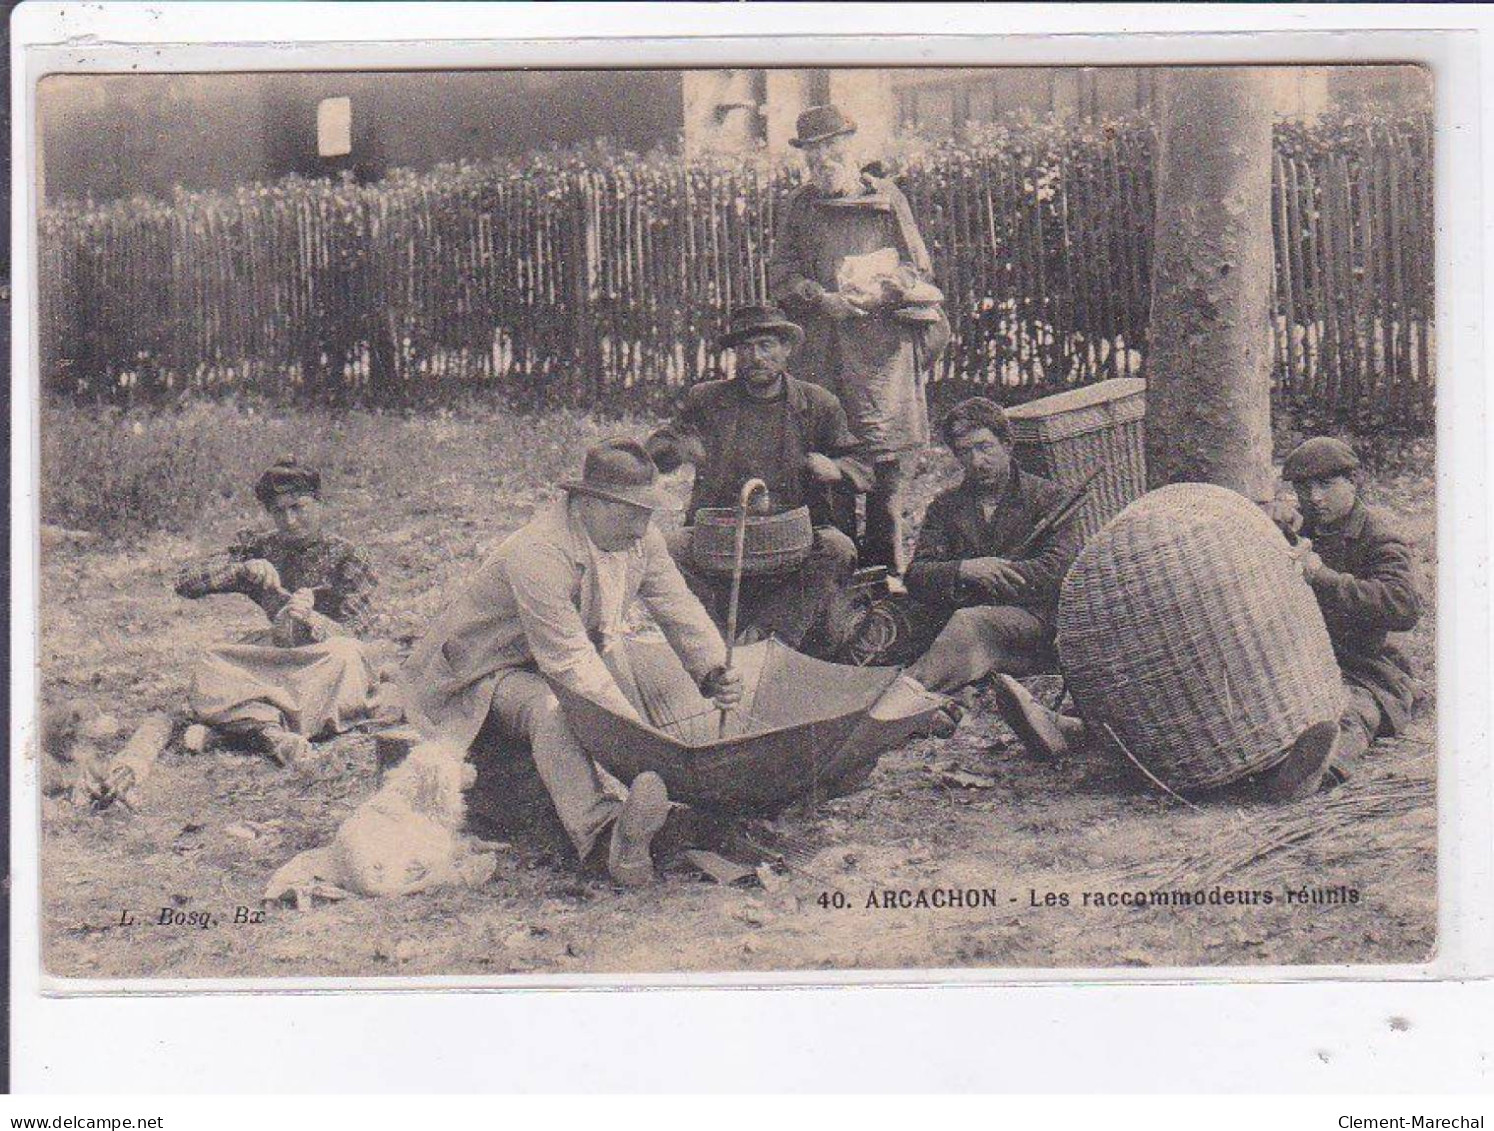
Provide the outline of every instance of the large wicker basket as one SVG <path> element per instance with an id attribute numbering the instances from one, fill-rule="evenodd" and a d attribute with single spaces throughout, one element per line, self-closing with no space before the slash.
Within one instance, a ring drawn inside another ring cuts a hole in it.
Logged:
<path id="1" fill-rule="evenodd" d="M 1089 487 L 1076 519 L 1086 539 L 1146 490 L 1144 437 L 1145 381 L 1138 379 L 1115 379 L 1035 400 L 1007 410 L 1013 438 L 1013 454 L 1022 469 L 1072 487 L 1083 481 L 1097 465 L 1104 468 Z"/>
<path id="2" fill-rule="evenodd" d="M 1115 739 L 1154 776 L 1177 792 L 1204 792 L 1273 767 L 1309 726 L 1338 720 L 1345 698 L 1341 677 L 1316 599 L 1295 568 L 1282 535 L 1260 509 L 1233 491 L 1205 484 L 1178 484 L 1153 491 L 1128 507 L 1084 547 L 1062 584 L 1057 624 L 1057 650 L 1076 704 L 1092 729 Z"/>
<path id="3" fill-rule="evenodd" d="M 771 574 L 796 568 L 809 558 L 813 542 L 813 528 L 808 506 L 803 506 L 772 515 L 748 515 L 743 562 L 743 575 Z M 701 508 L 695 513 L 690 552 L 696 564 L 705 570 L 728 573 L 733 570 L 738 512 L 736 508 Z"/>

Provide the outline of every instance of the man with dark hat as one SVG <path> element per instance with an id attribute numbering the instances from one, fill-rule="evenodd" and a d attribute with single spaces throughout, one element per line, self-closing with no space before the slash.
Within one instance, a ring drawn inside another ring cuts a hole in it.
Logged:
<path id="1" fill-rule="evenodd" d="M 176 582 L 176 593 L 191 600 L 219 593 L 243 593 L 260 606 L 272 623 L 233 644 L 212 649 L 194 671 L 189 702 L 194 719 L 213 728 L 232 743 L 265 753 L 283 765 L 302 762 L 314 753 L 310 739 L 340 732 L 372 711 L 376 677 L 359 637 L 370 629 L 375 575 L 364 552 L 343 538 L 324 533 L 320 473 L 288 457 L 264 472 L 255 483 L 254 495 L 274 522 L 274 529 L 241 531 L 226 550 L 182 567 Z"/>
<path id="2" fill-rule="evenodd" d="M 1302 523 L 1281 522 L 1294 545 L 1303 576 L 1315 593 L 1347 687 L 1349 702 L 1340 719 L 1339 734 L 1330 748 L 1307 745 L 1274 768 L 1244 783 L 1244 792 L 1278 802 L 1309 796 L 1325 786 L 1346 780 L 1375 738 L 1402 730 L 1414 700 L 1414 682 L 1408 659 L 1389 639 L 1389 633 L 1411 630 L 1420 619 L 1421 603 L 1416 580 L 1416 559 L 1409 540 L 1396 529 L 1393 517 L 1359 499 L 1356 477 L 1360 462 L 1350 446 L 1337 438 L 1315 436 L 1294 449 L 1283 465 L 1283 477 L 1295 489 Z M 1047 710 L 1013 679 L 1002 679 L 996 688 L 998 706 L 1016 733 L 1033 752 L 1052 756 L 1087 739 L 1083 721 Z"/>
<path id="3" fill-rule="evenodd" d="M 950 693 L 994 672 L 1029 674 L 1054 667 L 1053 639 L 1059 584 L 1082 544 L 1077 522 L 1058 522 L 1042 530 L 1043 523 L 1060 509 L 1066 494 L 1055 482 L 1021 471 L 1011 456 L 1010 426 L 1000 405 L 977 396 L 955 406 L 940 423 L 941 436 L 964 468 L 961 482 L 932 500 L 927 510 L 906 582 L 915 607 L 909 618 L 926 634 L 937 633 L 928 649 L 905 673 L 929 690 Z"/>
<path id="4" fill-rule="evenodd" d="M 658 472 L 642 444 L 616 438 L 594 445 L 586 454 L 581 479 L 562 483 L 563 496 L 506 539 L 449 604 L 407 661 L 402 674 L 407 718 L 426 735 L 467 751 L 491 716 L 502 738 L 525 744 L 581 861 L 604 849 L 607 869 L 616 882 L 634 886 L 654 879 L 650 845 L 672 812 L 663 781 L 650 771 L 639 775 L 626 790 L 590 760 L 574 735 L 547 680 L 561 685 L 623 717 L 640 717 L 617 678 L 627 667 L 621 648 L 627 607 L 639 599 L 707 697 L 723 709 L 737 705 L 742 695 L 741 676 L 725 667 L 725 645 L 716 627 L 684 582 L 651 516 L 665 503 L 657 485 Z"/>
<path id="5" fill-rule="evenodd" d="M 838 595 L 844 592 L 857 562 L 854 544 L 831 524 L 830 486 L 847 481 L 865 489 L 872 481 L 869 467 L 853 455 L 856 444 L 837 398 L 825 389 L 791 377 L 786 370 L 789 354 L 803 340 L 803 331 L 773 304 L 739 307 L 719 344 L 735 353 L 734 377 L 693 386 L 683 395 L 673 420 L 649 436 L 645 445 L 660 470 L 670 472 L 687 462 L 695 465 L 695 483 L 685 521 L 689 524 L 701 508 L 737 507 L 743 483 L 755 478 L 767 484 L 770 514 L 808 506 L 816 530 L 808 560 L 794 569 L 744 579 L 740 596 L 739 643 L 774 635 L 791 647 L 799 649 L 813 626 L 820 625 L 827 639 L 810 642 L 822 654 L 832 653 L 841 633 Z M 731 576 L 701 568 L 692 558 L 692 527 L 687 525 L 669 537 L 670 550 L 690 586 L 722 627 L 726 624 Z"/>
<path id="6" fill-rule="evenodd" d="M 1349 691 L 1350 703 L 1342 718 L 1331 771 L 1336 779 L 1346 778 L 1375 737 L 1395 734 L 1404 727 L 1416 694 L 1409 660 L 1389 638 L 1389 633 L 1410 631 L 1421 617 L 1421 603 L 1416 576 L 1416 558 L 1410 542 L 1386 511 L 1366 505 L 1357 492 L 1358 457 L 1348 444 L 1333 437 L 1315 437 L 1298 446 L 1285 460 L 1282 476 L 1295 490 L 1303 521 L 1298 533 L 1302 574 L 1315 593 Z"/>
<path id="7" fill-rule="evenodd" d="M 804 152 L 809 170 L 808 181 L 792 193 L 783 208 L 768 276 L 771 294 L 804 329 L 805 339 L 794 368 L 797 374 L 834 392 L 846 412 L 850 428 L 874 466 L 874 482 L 867 496 L 861 564 L 886 566 L 893 577 L 901 578 L 905 564 L 902 528 L 903 493 L 911 456 L 931 438 L 924 385 L 936 357 L 948 342 L 949 328 L 941 309 L 942 295 L 932 284 L 932 263 L 905 196 L 890 180 L 863 173 L 852 156 L 855 123 L 835 106 L 817 106 L 800 114 L 792 144 Z M 854 530 L 854 495 L 843 489 L 838 525 Z"/>

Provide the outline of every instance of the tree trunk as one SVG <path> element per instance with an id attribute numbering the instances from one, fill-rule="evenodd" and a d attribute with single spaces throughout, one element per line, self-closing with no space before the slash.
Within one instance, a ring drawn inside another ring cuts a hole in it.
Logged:
<path id="1" fill-rule="evenodd" d="M 1180 481 L 1208 482 L 1231 488 L 1258 502 L 1271 497 L 1270 369 L 1269 309 L 1273 260 L 1270 209 L 1272 154 L 1271 115 L 1263 71 L 1246 68 L 1182 68 L 1164 73 L 1158 157 L 1153 288 L 1149 330 L 1147 441 L 1148 475 L 1152 487 Z"/>

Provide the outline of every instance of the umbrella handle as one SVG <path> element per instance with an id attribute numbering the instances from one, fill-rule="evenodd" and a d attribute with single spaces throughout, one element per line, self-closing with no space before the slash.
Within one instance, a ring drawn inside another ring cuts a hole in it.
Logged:
<path id="1" fill-rule="evenodd" d="M 733 564 L 726 639 L 726 669 L 731 670 L 737 625 L 748 512 L 753 496 L 760 492 L 767 493 L 767 487 L 764 481 L 754 477 L 743 484 L 739 497 L 736 522 Z M 721 708 L 718 731 L 718 737 L 724 737 L 729 709 Z"/>

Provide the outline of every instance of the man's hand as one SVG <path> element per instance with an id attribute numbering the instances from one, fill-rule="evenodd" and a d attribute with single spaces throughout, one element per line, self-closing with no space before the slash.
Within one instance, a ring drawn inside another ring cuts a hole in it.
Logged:
<path id="1" fill-rule="evenodd" d="M 722 667 L 711 673 L 707 678 L 702 690 L 707 697 L 711 698 L 718 709 L 727 710 L 734 708 L 741 702 L 744 692 L 743 680 L 740 672 L 733 668 Z"/>
<path id="2" fill-rule="evenodd" d="M 959 575 L 962 581 L 975 585 L 992 597 L 1013 599 L 1025 585 L 1025 579 L 1009 560 L 997 557 L 980 557 L 960 562 Z"/>
<path id="3" fill-rule="evenodd" d="M 893 306 L 902 304 L 906 300 L 907 289 L 902 282 L 895 278 L 888 277 L 881 280 L 882 294 L 882 302 L 886 305 Z"/>
<path id="4" fill-rule="evenodd" d="M 247 582 L 261 589 L 281 589 L 281 583 L 275 566 L 269 561 L 262 559 L 253 559 L 243 563 L 241 567 L 242 575 Z"/>
<path id="5" fill-rule="evenodd" d="M 840 468 L 832 459 L 821 453 L 811 452 L 805 458 L 803 466 L 805 472 L 818 482 L 827 484 L 839 481 L 842 477 L 842 472 Z"/>
<path id="6" fill-rule="evenodd" d="M 1298 568 L 1304 580 L 1311 583 L 1326 567 L 1319 556 L 1313 551 L 1311 539 L 1300 538 L 1297 542 L 1291 544 L 1288 548 L 1289 555 Z"/>
<path id="7" fill-rule="evenodd" d="M 1299 569 L 1304 580 L 1310 583 L 1327 568 L 1322 560 L 1312 548 L 1312 542 L 1308 539 L 1302 539 L 1290 548 L 1291 555 Z"/>
<path id="8" fill-rule="evenodd" d="M 294 592 L 281 610 L 281 614 L 299 623 L 307 624 L 314 609 L 314 591 L 309 588 L 302 588 Z"/>
<path id="9" fill-rule="evenodd" d="M 819 301 L 820 312 L 834 321 L 845 321 L 865 317 L 868 312 L 844 296 L 836 292 L 826 291 Z"/>
<path id="10" fill-rule="evenodd" d="M 1303 524 L 1303 518 L 1294 499 L 1279 496 L 1261 504 L 1267 515 L 1277 526 L 1290 543 L 1296 539 Z"/>

